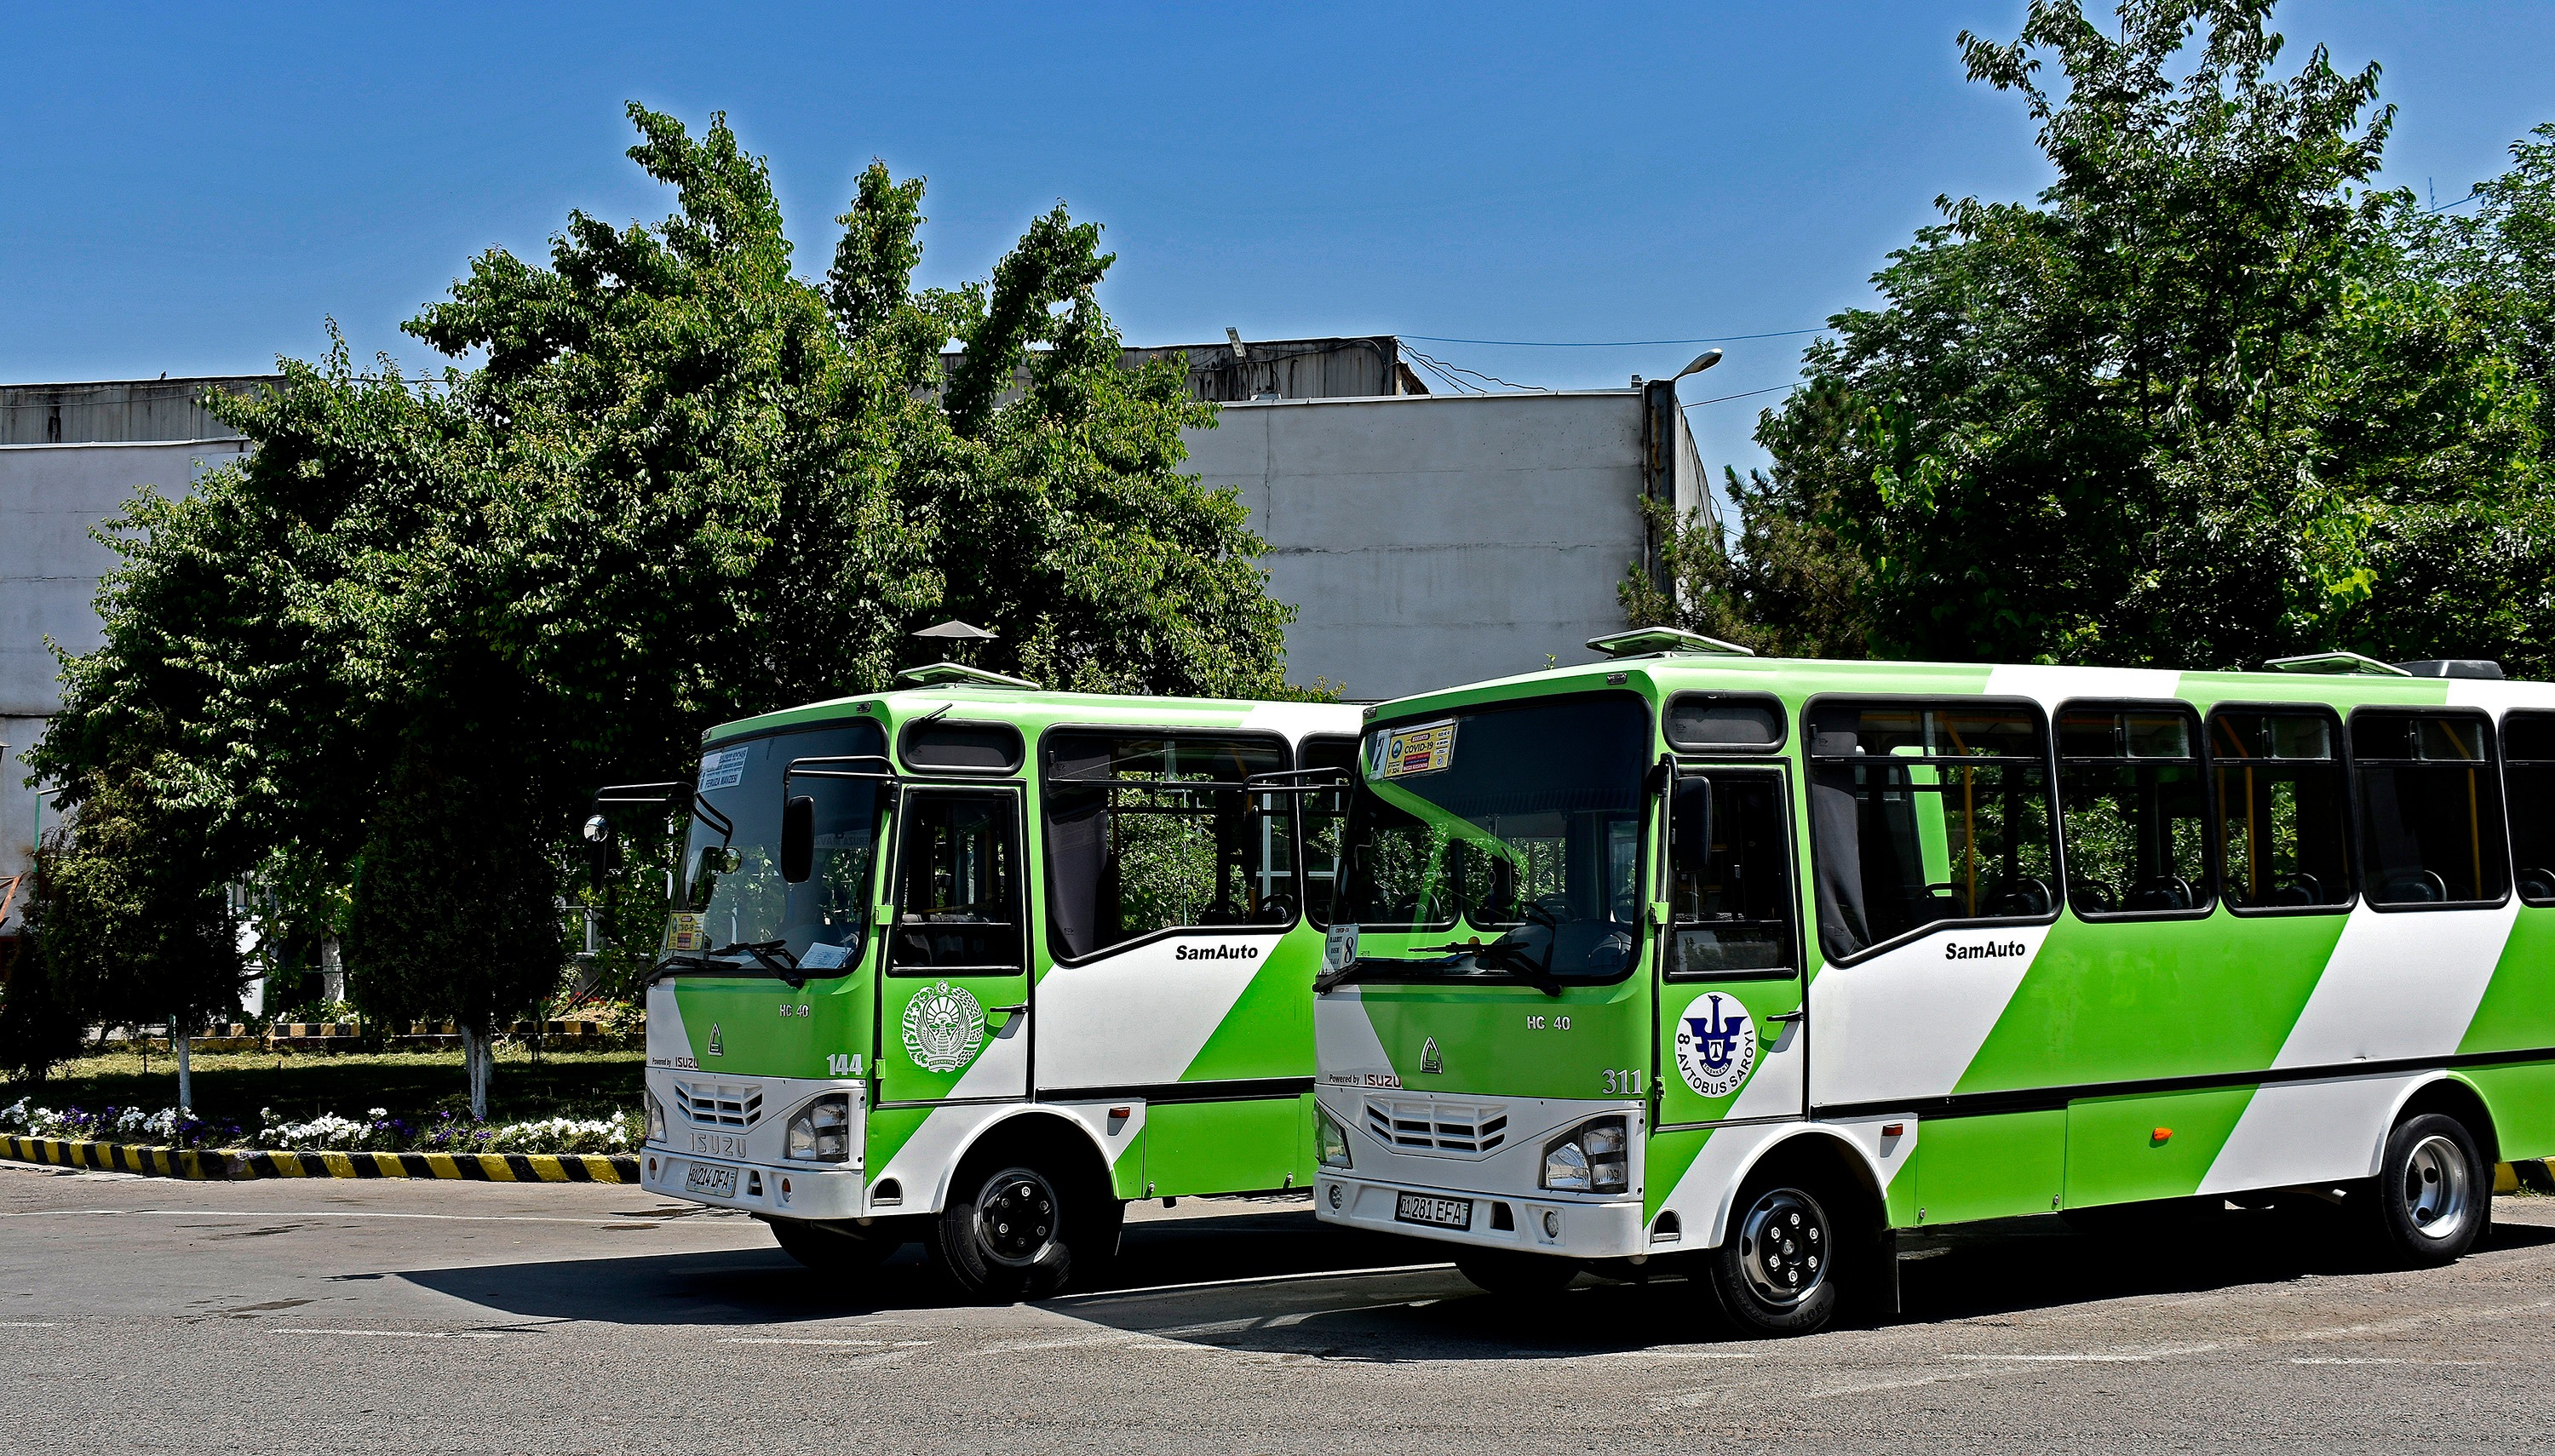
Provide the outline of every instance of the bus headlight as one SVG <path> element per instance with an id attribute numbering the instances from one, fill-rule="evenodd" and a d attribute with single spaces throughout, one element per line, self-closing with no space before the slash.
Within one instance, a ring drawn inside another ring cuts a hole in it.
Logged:
<path id="1" fill-rule="evenodd" d="M 1317 1151 L 1320 1163 L 1327 1167 L 1350 1168 L 1353 1164 L 1344 1130 L 1328 1113 L 1317 1106 Z"/>
<path id="2" fill-rule="evenodd" d="M 785 1154 L 791 1159 L 822 1161 L 847 1161 L 850 1153 L 850 1098 L 845 1092 L 819 1097 L 800 1109 L 791 1119 L 787 1128 Z"/>
<path id="3" fill-rule="evenodd" d="M 1540 1186 L 1546 1190 L 1619 1193 L 1629 1189 L 1628 1129 L 1624 1117 L 1614 1116 L 1587 1121 L 1545 1145 Z"/>
<path id="4" fill-rule="evenodd" d="M 657 1096 L 652 1093 L 645 1093 L 646 1142 L 663 1144 L 667 1142 L 667 1123 L 664 1105 Z"/>

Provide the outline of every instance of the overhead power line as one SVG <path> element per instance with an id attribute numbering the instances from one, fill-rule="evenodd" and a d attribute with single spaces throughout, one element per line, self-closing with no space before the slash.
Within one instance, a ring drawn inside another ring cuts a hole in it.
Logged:
<path id="1" fill-rule="evenodd" d="M 1681 408 L 1689 410 L 1703 406 L 1752 397 L 1767 393 L 1796 390 L 1801 387 L 1798 382 L 1703 400 L 1685 404 Z"/>
<path id="2" fill-rule="evenodd" d="M 1541 341 L 1502 340 L 1407 334 L 1399 334 L 1400 338 L 1464 344 L 1526 347 L 1645 347 L 1737 341 L 1789 336 L 1825 332 L 1824 327 L 1749 334 L 1684 338 L 1621 341 Z"/>

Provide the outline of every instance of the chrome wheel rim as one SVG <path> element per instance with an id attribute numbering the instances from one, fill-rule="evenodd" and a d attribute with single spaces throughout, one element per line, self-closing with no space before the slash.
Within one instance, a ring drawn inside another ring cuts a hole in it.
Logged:
<path id="1" fill-rule="evenodd" d="M 2467 1217 L 2472 1199 L 2472 1169 L 2459 1145 L 2444 1136 L 2432 1135 L 2416 1144 L 2407 1157 L 2403 1178 L 2397 1190 L 2402 1210 L 2413 1229 L 2428 1239 L 2444 1239 L 2456 1233 Z"/>
<path id="2" fill-rule="evenodd" d="M 1053 1246 L 1060 1202 L 1046 1178 L 1031 1168 L 1008 1168 L 987 1181 L 977 1202 L 975 1218 L 977 1241 L 987 1260 L 1014 1268 L 1034 1264 Z"/>
<path id="3" fill-rule="evenodd" d="M 1775 1306 L 1793 1306 L 1812 1295 L 1823 1283 L 1829 1270 L 1831 1237 L 1821 1207 L 1807 1194 L 1794 1188 L 1779 1188 L 1763 1195 L 1741 1220 L 1741 1267 L 1755 1294 Z"/>

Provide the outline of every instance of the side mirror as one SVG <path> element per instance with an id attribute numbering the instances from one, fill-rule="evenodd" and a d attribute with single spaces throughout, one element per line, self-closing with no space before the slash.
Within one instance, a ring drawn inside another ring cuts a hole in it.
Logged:
<path id="1" fill-rule="evenodd" d="M 605 816 L 599 813 L 591 816 L 582 824 L 581 835 L 588 847 L 591 887 L 598 897 L 604 893 L 608 873 L 612 865 L 615 846 L 612 828 Z"/>
<path id="2" fill-rule="evenodd" d="M 1712 840 L 1712 787 L 1709 780 L 1697 778 L 1680 778 L 1674 784 L 1670 805 L 1670 862 L 1679 873 L 1700 873 L 1709 862 Z"/>
<path id="3" fill-rule="evenodd" d="M 784 880 L 791 884 L 805 883 L 812 875 L 814 847 L 814 801 L 811 796 L 799 795 L 785 800 L 781 838 L 781 866 Z"/>

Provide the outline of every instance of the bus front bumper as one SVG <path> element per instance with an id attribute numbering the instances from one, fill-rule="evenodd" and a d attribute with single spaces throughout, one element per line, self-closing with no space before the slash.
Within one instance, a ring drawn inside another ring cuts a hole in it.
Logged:
<path id="1" fill-rule="evenodd" d="M 813 1221 L 845 1220 L 866 1216 L 862 1168 L 794 1162 L 783 1166 L 694 1156 L 651 1144 L 640 1154 L 642 1185 L 652 1192 L 709 1206 L 731 1208 L 772 1216 Z"/>
<path id="2" fill-rule="evenodd" d="M 1485 1247 L 1588 1260 L 1618 1259 L 1656 1252 L 1646 1232 L 1640 1198 L 1582 1201 L 1397 1184 L 1358 1176 L 1354 1170 L 1321 1169 L 1316 1177 L 1314 1204 L 1321 1221 L 1380 1232 Z M 1464 1228 L 1425 1220 L 1425 1215 L 1447 1216 L 1449 1204 L 1466 1205 Z"/>

